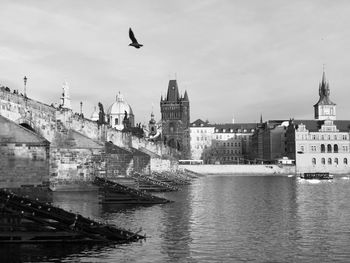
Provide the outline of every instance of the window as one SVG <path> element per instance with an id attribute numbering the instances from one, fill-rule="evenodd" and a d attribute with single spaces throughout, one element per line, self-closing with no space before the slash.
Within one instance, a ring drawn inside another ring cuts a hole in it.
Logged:
<path id="1" fill-rule="evenodd" d="M 325 158 L 321 158 L 321 162 L 324 166 L 325 162 Z"/>
<path id="2" fill-rule="evenodd" d="M 335 158 L 334 161 L 335 164 L 338 165 L 338 158 Z"/>
<path id="3" fill-rule="evenodd" d="M 316 158 L 312 158 L 312 164 L 315 165 L 316 165 Z"/>
<path id="4" fill-rule="evenodd" d="M 347 159 L 347 158 L 344 158 L 343 162 L 346 166 L 348 162 Z"/>
<path id="5" fill-rule="evenodd" d="M 300 148 L 303 153 L 304 151 L 304 146 L 301 146 Z"/>
<path id="6" fill-rule="evenodd" d="M 115 118 L 115 125 L 118 125 L 118 118 Z"/>
<path id="7" fill-rule="evenodd" d="M 332 159 L 330 158 L 328 158 L 328 164 L 331 165 L 332 163 Z"/>
<path id="8" fill-rule="evenodd" d="M 323 144 L 321 144 L 321 153 L 324 153 L 325 151 L 325 145 Z"/>
<path id="9" fill-rule="evenodd" d="M 332 152 L 332 147 L 329 143 L 327 146 L 327 151 L 328 153 Z"/>
<path id="10" fill-rule="evenodd" d="M 347 140 L 347 136 L 345 135 L 343 135 L 343 140 Z"/>
<path id="11" fill-rule="evenodd" d="M 338 153 L 338 145 L 336 143 L 334 146 L 334 153 Z"/>

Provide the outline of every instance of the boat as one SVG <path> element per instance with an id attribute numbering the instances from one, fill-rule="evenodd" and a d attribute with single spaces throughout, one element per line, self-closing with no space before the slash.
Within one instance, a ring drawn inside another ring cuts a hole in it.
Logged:
<path id="1" fill-rule="evenodd" d="M 333 179 L 333 175 L 331 175 L 327 172 L 315 172 L 311 173 L 311 172 L 309 173 L 304 173 L 300 175 L 300 178 L 305 179 L 311 179 L 326 180 Z"/>

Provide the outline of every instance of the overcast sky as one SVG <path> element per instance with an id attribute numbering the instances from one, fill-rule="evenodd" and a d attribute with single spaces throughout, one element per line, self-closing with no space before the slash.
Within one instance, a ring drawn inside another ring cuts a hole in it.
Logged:
<path id="1" fill-rule="evenodd" d="M 120 91 L 132 107 L 137 122 L 148 122 L 153 104 L 156 119 L 160 119 L 159 96 L 166 94 L 169 79 L 177 78 L 181 94 L 187 90 L 190 99 L 191 122 L 199 118 L 215 123 L 231 122 L 233 115 L 236 122 L 257 122 L 262 114 L 264 119 L 313 119 L 313 106 L 318 100 L 318 85 L 321 79 L 324 64 L 331 91 L 331 100 L 337 104 L 337 119 L 350 119 L 350 1 L 317 0 L 311 1 L 212 0 L 184 1 L 175 0 L 120 1 L 86 0 L 0 1 L 0 84 L 23 91 L 23 76 L 28 76 L 27 93 L 29 97 L 46 103 L 59 102 L 63 82 L 68 81 L 74 110 L 78 113 L 81 100 L 84 113 L 88 118 L 99 101 L 107 108 L 114 102 L 116 94 Z M 144 47 L 138 50 L 129 46 L 128 30 L 131 26 L 138 40 Z"/>

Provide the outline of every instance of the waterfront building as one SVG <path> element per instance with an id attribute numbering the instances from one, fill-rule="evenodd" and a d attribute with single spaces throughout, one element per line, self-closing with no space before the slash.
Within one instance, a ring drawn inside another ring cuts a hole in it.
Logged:
<path id="1" fill-rule="evenodd" d="M 190 105 L 188 95 L 186 90 L 184 95 L 180 96 L 178 85 L 176 80 L 170 80 L 168 86 L 167 94 L 165 98 L 161 97 L 160 106 L 161 110 L 162 130 L 162 139 L 164 144 L 168 146 L 176 149 L 181 152 L 181 159 L 190 159 L 190 137 L 189 133 L 190 119 Z"/>
<path id="2" fill-rule="evenodd" d="M 265 122 L 260 122 L 257 126 L 255 131 L 252 137 L 252 145 L 251 149 L 250 158 L 254 163 L 276 163 L 278 159 L 283 158 L 286 154 L 286 147 L 285 136 L 286 130 L 289 124 L 288 120 L 269 120 Z"/>
<path id="3" fill-rule="evenodd" d="M 350 126 L 350 120 L 336 120 L 335 104 L 329 98 L 330 94 L 329 83 L 327 82 L 323 71 L 322 81 L 319 87 L 319 99 L 318 103 L 314 105 L 314 120 L 290 120 L 290 124 L 287 130 L 286 138 L 286 142 L 288 157 L 296 160 L 296 166 L 297 172 L 318 172 L 343 173 L 350 173 L 349 163 L 350 159 L 350 136 L 349 132 Z"/>
<path id="4" fill-rule="evenodd" d="M 209 123 L 210 122 L 206 121 L 205 122 L 200 119 L 197 119 L 197 120 L 190 124 L 190 139 L 191 155 L 191 159 L 194 160 L 202 160 L 203 156 L 202 155 L 205 149 L 206 149 L 212 145 L 212 140 L 215 128 L 214 125 L 209 124 Z"/>
<path id="5" fill-rule="evenodd" d="M 226 164 L 248 163 L 249 158 L 249 154 L 251 150 L 252 140 L 252 136 L 256 128 L 257 124 L 255 123 L 229 123 L 227 124 L 215 124 L 215 130 L 214 128 L 212 147 L 211 151 L 217 153 L 217 158 L 215 162 Z M 211 157 L 211 163 L 213 160 Z"/>
<path id="6" fill-rule="evenodd" d="M 134 115 L 131 107 L 127 102 L 122 94 L 119 92 L 116 97 L 116 101 L 108 108 L 107 113 L 107 119 L 112 128 L 114 128 L 118 130 L 123 130 L 125 126 L 125 124 L 129 127 L 133 127 L 135 126 L 134 121 Z"/>

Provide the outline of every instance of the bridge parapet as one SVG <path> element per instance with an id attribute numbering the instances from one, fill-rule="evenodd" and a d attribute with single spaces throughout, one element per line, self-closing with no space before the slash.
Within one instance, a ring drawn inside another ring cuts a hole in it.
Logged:
<path id="1" fill-rule="evenodd" d="M 56 127 L 56 111 L 54 107 L 45 104 L 31 99 L 23 96 L 23 95 L 11 92 L 3 88 L 0 88 L 0 115 L 5 117 L 19 124 L 25 124 L 31 128 L 34 131 L 48 140 L 52 141 L 55 133 Z"/>

